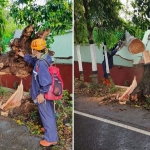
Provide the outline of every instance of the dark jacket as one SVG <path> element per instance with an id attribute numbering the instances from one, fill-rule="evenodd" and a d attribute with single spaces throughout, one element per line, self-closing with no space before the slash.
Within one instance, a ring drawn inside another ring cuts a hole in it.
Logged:
<path id="1" fill-rule="evenodd" d="M 107 52 L 108 61 L 109 67 L 109 69 L 113 68 L 113 64 L 114 66 L 113 61 L 113 57 L 116 53 L 117 51 L 118 50 L 114 49 L 109 52 Z M 104 73 L 104 77 L 107 78 L 108 78 L 107 72 L 106 71 L 106 67 L 105 56 L 104 54 L 104 59 L 102 63 L 102 65 Z"/>

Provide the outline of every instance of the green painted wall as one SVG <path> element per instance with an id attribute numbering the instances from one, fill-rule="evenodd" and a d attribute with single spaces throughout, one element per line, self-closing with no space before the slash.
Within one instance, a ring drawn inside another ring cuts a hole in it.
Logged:
<path id="1" fill-rule="evenodd" d="M 87 45 L 85 46 L 81 46 L 80 48 L 81 52 L 80 50 L 81 54 L 82 62 L 91 62 L 90 47 L 91 46 Z M 127 60 L 123 59 L 119 56 L 115 55 L 113 58 L 114 62 L 114 65 L 125 66 L 127 66 L 132 67 L 133 65 L 133 64 L 131 60 Z M 97 46 L 95 46 L 96 54 L 96 62 L 101 64 L 104 58 L 103 52 L 101 47 L 99 50 Z M 76 44 L 74 48 L 74 61 L 77 61 Z"/>
<path id="2" fill-rule="evenodd" d="M 68 31 L 66 34 L 62 35 L 54 36 L 54 42 L 55 43 L 51 44 L 51 50 L 55 52 L 55 54 L 52 58 L 52 60 L 56 62 L 56 63 L 67 64 L 72 64 L 73 58 L 71 59 L 59 59 L 55 57 L 66 57 L 66 58 L 70 56 L 73 56 L 72 52 L 73 40 L 72 41 L 73 37 L 72 31 Z M 20 38 L 21 34 L 22 34 L 22 30 L 16 30 L 14 34 L 14 38 Z M 8 51 L 11 49 L 9 48 L 6 50 Z"/>
<path id="3" fill-rule="evenodd" d="M 52 58 L 52 60 L 56 62 L 57 63 L 72 64 L 73 58 L 71 59 L 59 59 L 56 57 L 66 57 L 66 58 L 70 56 L 73 56 L 72 51 L 72 45 L 73 47 L 72 43 L 73 43 L 72 37 L 73 39 L 72 34 L 73 36 L 72 32 L 68 32 L 67 34 L 55 36 L 54 38 L 54 42 L 55 43 L 51 44 L 51 50 L 55 52 L 55 54 Z"/>

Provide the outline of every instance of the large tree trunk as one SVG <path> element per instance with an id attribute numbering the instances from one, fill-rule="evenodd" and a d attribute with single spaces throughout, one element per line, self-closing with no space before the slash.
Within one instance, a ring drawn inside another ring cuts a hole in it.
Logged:
<path id="1" fill-rule="evenodd" d="M 95 46 L 93 41 L 91 39 L 90 44 L 90 50 L 91 54 L 92 66 L 92 80 L 94 83 L 98 83 L 98 74 L 97 69 L 96 56 Z"/>
<path id="2" fill-rule="evenodd" d="M 140 82 L 131 94 L 131 96 L 130 94 L 132 100 L 138 100 L 143 98 L 144 97 L 150 97 L 150 63 L 146 64 L 144 64 L 144 71 L 143 76 Z"/>
<path id="3" fill-rule="evenodd" d="M 132 83 L 132 84 L 123 95 L 119 98 L 120 102 L 125 102 L 126 104 L 126 102 L 129 98 L 129 96 L 131 100 L 140 101 L 147 99 L 145 98 L 150 98 L 150 55 L 149 51 L 145 50 L 143 53 L 144 61 L 145 64 L 143 65 L 144 69 L 143 75 L 141 80 L 138 84 L 135 82 Z"/>
<path id="4" fill-rule="evenodd" d="M 80 50 L 80 44 L 77 44 L 76 50 L 77 52 L 78 63 L 80 76 L 80 80 L 83 81 L 84 81 L 83 70 L 82 64 L 82 60 Z"/>
<path id="5" fill-rule="evenodd" d="M 83 5 L 85 9 L 85 11 L 84 15 L 87 21 L 87 24 L 88 38 L 90 46 L 91 55 L 92 65 L 92 82 L 97 83 L 98 83 L 98 78 L 97 65 L 96 60 L 95 47 L 93 37 L 93 32 L 94 26 L 92 27 L 89 21 L 91 17 L 89 11 L 88 6 L 89 8 L 87 1 L 88 0 L 83 0 Z"/>
<path id="6" fill-rule="evenodd" d="M 144 71 L 143 76 L 140 82 L 135 89 L 131 94 L 131 96 L 130 94 L 132 100 L 138 100 L 143 98 L 143 97 L 147 98 L 150 97 L 150 54 L 148 50 L 145 50 L 143 53 L 144 61 L 145 65 L 144 63 Z"/>
<path id="7" fill-rule="evenodd" d="M 107 54 L 106 45 L 104 45 L 104 52 L 106 65 L 106 71 L 109 77 L 110 74 L 110 70 L 109 67 L 108 58 Z"/>

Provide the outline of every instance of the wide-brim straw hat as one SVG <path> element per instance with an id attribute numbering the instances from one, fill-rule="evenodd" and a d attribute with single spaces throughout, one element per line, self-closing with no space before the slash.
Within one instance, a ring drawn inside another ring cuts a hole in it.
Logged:
<path id="1" fill-rule="evenodd" d="M 135 54 L 142 52 L 145 50 L 145 46 L 142 41 L 136 38 L 132 38 L 134 39 L 131 39 L 128 45 L 128 49 L 130 53 Z"/>

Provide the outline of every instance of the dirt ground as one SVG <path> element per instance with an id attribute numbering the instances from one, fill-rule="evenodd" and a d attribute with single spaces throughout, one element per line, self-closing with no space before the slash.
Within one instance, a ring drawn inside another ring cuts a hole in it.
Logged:
<path id="1" fill-rule="evenodd" d="M 119 86 L 115 85 L 111 80 L 111 86 L 107 86 L 101 83 L 96 84 L 92 83 L 84 82 L 79 80 L 75 80 L 75 93 L 82 95 L 85 97 L 89 97 L 98 98 L 99 100 L 99 105 L 106 105 L 110 103 L 118 103 L 122 105 L 124 104 L 119 101 L 119 97 L 126 91 L 128 87 L 126 86 Z M 131 100 L 129 95 L 129 97 L 127 97 L 127 99 L 125 104 L 128 105 L 138 108 L 136 107 L 142 107 L 148 110 L 150 110 L 150 102 L 148 98 L 148 100 L 142 99 L 141 99 L 137 101 Z"/>

